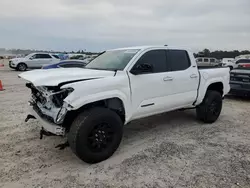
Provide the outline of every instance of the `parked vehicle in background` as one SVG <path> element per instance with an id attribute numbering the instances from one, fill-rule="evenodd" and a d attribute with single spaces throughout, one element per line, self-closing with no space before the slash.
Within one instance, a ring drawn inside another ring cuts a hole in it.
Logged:
<path id="1" fill-rule="evenodd" d="M 243 54 L 245 55 L 240 55 L 235 57 L 235 60 L 242 59 L 250 59 L 250 54 Z"/>
<path id="2" fill-rule="evenodd" d="M 83 61 L 87 64 L 93 60 L 95 58 L 93 57 L 88 57 L 90 58 L 85 58 Z"/>
<path id="3" fill-rule="evenodd" d="M 215 58 L 205 57 L 199 57 L 197 58 L 196 59 L 197 65 L 200 66 L 220 66 L 220 64 L 219 60 Z"/>
<path id="4" fill-rule="evenodd" d="M 67 136 L 68 142 L 73 152 L 84 161 L 90 163 L 96 163 L 104 160 L 110 157 L 117 149 L 121 141 L 123 132 L 123 126 L 133 120 L 179 109 L 185 109 L 196 108 L 197 118 L 206 123 L 211 123 L 215 122 L 221 113 L 223 96 L 229 92 L 229 68 L 208 68 L 198 69 L 193 53 L 185 50 L 163 46 L 134 47 L 109 50 L 101 54 L 93 60 L 82 69 L 77 68 L 73 69 L 36 70 L 23 73 L 18 76 L 30 82 L 25 85 L 31 89 L 30 112 L 26 119 L 35 118 L 41 121 L 42 128 L 41 134 L 51 134 L 63 136 Z"/>
<path id="5" fill-rule="evenodd" d="M 82 60 L 63 60 L 65 61 L 61 61 L 58 63 L 46 65 L 43 66 L 42 69 L 46 69 L 59 68 L 82 68 L 86 66 L 84 65 L 88 64 Z"/>
<path id="6" fill-rule="evenodd" d="M 237 67 L 235 63 L 234 58 L 223 58 L 221 64 L 222 62 L 222 66 L 229 67 L 230 69 L 231 70 Z"/>
<path id="7" fill-rule="evenodd" d="M 250 63 L 246 64 L 241 64 L 237 67 L 240 68 L 250 68 Z"/>
<path id="8" fill-rule="evenodd" d="M 231 71 L 230 76 L 230 86 L 231 88 L 230 93 L 236 95 L 241 95 L 250 96 L 250 66 L 248 67 L 240 67 Z"/>
<path id="9" fill-rule="evenodd" d="M 235 62 L 236 67 L 247 67 L 250 63 L 250 59 L 237 59 Z"/>
<path id="10" fill-rule="evenodd" d="M 24 71 L 28 69 L 41 68 L 43 65 L 48 64 L 52 64 L 56 63 L 60 61 L 60 59 L 58 59 L 56 55 L 53 55 L 49 53 L 32 53 L 22 58 L 15 58 L 10 60 L 9 63 L 9 67 L 15 69 L 19 71 Z"/>
<path id="11" fill-rule="evenodd" d="M 53 57 L 57 59 L 61 59 L 60 58 L 58 55 L 54 54 L 52 54 Z"/>

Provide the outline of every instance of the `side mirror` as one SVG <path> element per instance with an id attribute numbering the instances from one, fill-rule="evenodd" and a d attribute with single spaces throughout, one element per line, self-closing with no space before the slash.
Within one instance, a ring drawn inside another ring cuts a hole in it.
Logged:
<path id="1" fill-rule="evenodd" d="M 145 63 L 141 64 L 140 64 L 135 67 L 133 67 L 133 68 L 130 72 L 135 75 L 148 73 L 152 73 L 153 72 L 153 68 L 152 65 Z"/>
<path id="2" fill-rule="evenodd" d="M 28 59 L 32 60 L 35 58 L 31 57 Z"/>

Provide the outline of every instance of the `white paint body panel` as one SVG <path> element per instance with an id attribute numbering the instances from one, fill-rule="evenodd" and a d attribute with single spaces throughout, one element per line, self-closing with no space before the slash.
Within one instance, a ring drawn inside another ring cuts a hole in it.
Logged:
<path id="1" fill-rule="evenodd" d="M 63 82 L 78 80 L 83 80 L 66 84 L 61 87 L 62 88 L 72 87 L 75 90 L 63 100 L 72 106 L 72 110 L 76 110 L 83 106 L 92 102 L 116 97 L 122 101 L 125 109 L 125 124 L 132 120 L 178 109 L 198 106 L 202 101 L 209 85 L 213 83 L 220 82 L 223 84 L 223 96 L 228 93 L 230 88 L 229 83 L 229 68 L 215 68 L 200 70 L 197 69 L 197 65 L 192 53 L 188 53 L 191 61 L 191 65 L 188 69 L 181 71 L 157 73 L 153 74 L 134 75 L 130 73 L 130 70 L 140 57 L 146 52 L 153 49 L 179 49 L 177 48 L 169 48 L 164 46 L 158 47 L 150 47 L 142 47 L 124 48 L 127 49 L 141 49 L 130 61 L 123 71 L 109 71 L 95 70 L 76 68 L 41 70 L 26 72 L 19 75 L 21 77 L 31 82 L 36 86 L 56 86 Z"/>

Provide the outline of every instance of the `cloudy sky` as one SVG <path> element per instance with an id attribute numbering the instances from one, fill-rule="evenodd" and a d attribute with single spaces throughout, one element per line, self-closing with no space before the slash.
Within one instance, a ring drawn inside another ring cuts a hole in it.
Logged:
<path id="1" fill-rule="evenodd" d="M 227 50 L 234 49 L 246 49 L 250 50 L 250 0 L 125 0 L 18 0 L 0 0 L 0 47 L 13 48 L 27 48 L 53 50 L 73 50 L 86 49 L 92 51 L 99 51 L 105 49 L 120 47 L 139 45 L 146 45 L 165 44 L 177 46 L 185 46 L 195 51 L 206 47 L 212 49 L 223 49 Z"/>

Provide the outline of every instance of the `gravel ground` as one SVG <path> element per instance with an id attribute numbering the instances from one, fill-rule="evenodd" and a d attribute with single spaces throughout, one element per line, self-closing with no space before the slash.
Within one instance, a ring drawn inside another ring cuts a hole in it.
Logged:
<path id="1" fill-rule="evenodd" d="M 39 133 L 38 122 L 34 121 L 24 122 L 27 112 L 27 102 L 30 91 L 24 87 L 25 82 L 17 77 L 18 72 L 11 70 L 6 65 L 4 68 L 0 67 L 0 79 L 3 83 L 5 90 L 0 92 L 0 187 L 37 187 L 41 188 L 56 187 L 161 187 L 227 187 L 250 187 L 250 121 L 249 117 L 250 107 L 250 100 L 232 97 L 225 99 L 222 114 L 216 123 L 208 125 L 195 121 L 195 111 L 175 112 L 167 113 L 137 121 L 125 126 L 123 140 L 117 152 L 109 159 L 98 164 L 90 165 L 80 161 L 71 151 L 69 147 L 64 150 L 55 149 L 56 145 L 65 141 L 59 137 L 46 137 L 42 140 L 39 139 Z"/>

